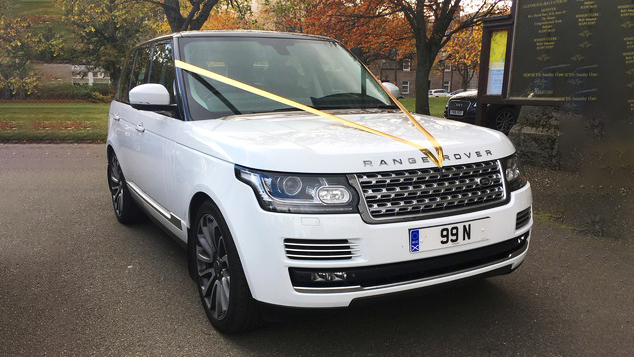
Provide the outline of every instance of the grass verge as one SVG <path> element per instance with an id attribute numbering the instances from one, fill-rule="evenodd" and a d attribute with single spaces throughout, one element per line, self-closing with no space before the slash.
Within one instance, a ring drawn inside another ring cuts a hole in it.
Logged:
<path id="1" fill-rule="evenodd" d="M 104 142 L 107 134 L 107 123 L 108 103 L 35 103 L 25 102 L 20 103 L 2 102 L 0 106 L 0 142 Z"/>
<path id="2" fill-rule="evenodd" d="M 26 18 L 34 16 L 42 16 L 61 17 L 61 9 L 56 5 L 55 0 L 9 0 L 13 17 L 24 17 Z"/>
<path id="3" fill-rule="evenodd" d="M 434 98 L 429 98 L 430 110 L 430 115 L 436 117 L 443 118 L 444 109 L 449 99 L 448 97 L 436 97 Z M 415 98 L 404 98 L 399 101 L 411 112 L 415 112 Z"/>
<path id="4" fill-rule="evenodd" d="M 35 23 L 32 23 L 32 30 L 39 32 L 43 32 L 50 28 L 52 33 L 60 33 L 65 40 L 71 41 L 72 34 L 69 25 L 62 20 L 63 13 L 62 8 L 57 4 L 56 0 L 9 0 L 9 11 L 8 16 L 12 18 L 21 18 L 35 20 Z"/>
<path id="5" fill-rule="evenodd" d="M 0 142 L 104 142 L 107 135 L 107 123 L 108 103 L 64 103 L 24 102 L 2 102 L 0 106 Z M 431 116 L 442 117 L 447 98 L 430 98 Z M 401 100 L 410 111 L 414 110 L 415 101 L 412 97 Z"/>

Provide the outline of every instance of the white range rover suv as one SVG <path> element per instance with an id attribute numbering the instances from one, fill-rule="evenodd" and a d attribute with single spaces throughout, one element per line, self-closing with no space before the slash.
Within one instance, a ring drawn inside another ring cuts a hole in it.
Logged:
<path id="1" fill-rule="evenodd" d="M 110 106 L 107 145 L 109 186 L 116 217 L 122 223 L 132 223 L 144 212 L 187 248 L 189 272 L 198 287 L 203 308 L 213 325 L 222 332 L 239 332 L 258 326 L 265 307 L 327 308 L 348 306 L 356 301 L 423 288 L 467 278 L 505 274 L 517 269 L 526 256 L 530 238 L 532 196 L 510 141 L 500 132 L 443 119 L 408 114 L 355 57 L 333 39 L 306 35 L 262 32 L 185 32 L 158 38 L 137 46 L 124 67 L 115 99 Z"/>

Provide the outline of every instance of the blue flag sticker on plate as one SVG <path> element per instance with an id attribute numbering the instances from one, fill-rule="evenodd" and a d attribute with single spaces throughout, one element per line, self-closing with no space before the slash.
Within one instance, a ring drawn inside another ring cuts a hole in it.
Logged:
<path id="1" fill-rule="evenodd" d="M 420 248 L 419 239 L 419 230 L 411 230 L 410 233 L 410 253 L 419 252 Z"/>

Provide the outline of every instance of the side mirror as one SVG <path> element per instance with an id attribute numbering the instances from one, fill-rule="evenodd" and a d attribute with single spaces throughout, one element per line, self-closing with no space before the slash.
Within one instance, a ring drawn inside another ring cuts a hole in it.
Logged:
<path id="1" fill-rule="evenodd" d="M 162 84 L 149 83 L 145 84 L 139 85 L 130 90 L 129 95 L 130 104 L 134 106 L 136 105 L 141 106 L 170 106 L 170 95 L 167 89 Z"/>

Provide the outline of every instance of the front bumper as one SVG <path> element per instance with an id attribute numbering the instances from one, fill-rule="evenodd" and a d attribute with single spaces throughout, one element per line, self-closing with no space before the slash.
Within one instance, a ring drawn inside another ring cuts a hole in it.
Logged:
<path id="1" fill-rule="evenodd" d="M 296 291 L 308 293 L 321 293 L 367 291 L 392 286 L 404 285 L 467 271 L 506 261 L 519 256 L 527 251 L 530 230 L 517 237 L 498 243 L 466 251 L 400 263 L 396 263 L 356 268 L 321 269 L 289 268 L 293 286 Z M 316 274 L 330 274 L 334 276 L 346 273 L 346 280 L 313 282 L 312 277 Z"/>
<path id="2" fill-rule="evenodd" d="M 250 187 L 239 182 L 232 190 L 233 199 L 219 202 L 230 202 L 221 207 L 235 241 L 253 297 L 261 302 L 280 306 L 318 308 L 349 306 L 353 300 L 403 292 L 467 278 L 506 268 L 514 269 L 520 265 L 527 253 L 530 237 L 531 219 L 516 227 L 519 212 L 530 210 L 532 202 L 530 184 L 512 193 L 507 204 L 485 210 L 438 218 L 404 222 L 369 225 L 364 222 L 358 214 L 305 215 L 266 212 L 260 208 Z M 414 253 L 410 253 L 409 229 L 453 224 L 486 218 L 490 221 L 488 239 L 468 244 Z M 354 253 L 342 259 L 299 259 L 285 251 L 285 240 L 306 242 L 315 241 L 347 241 L 354 249 Z M 322 286 L 305 284 L 306 276 L 312 272 L 347 272 L 352 279 L 341 286 L 326 284 Z"/>

